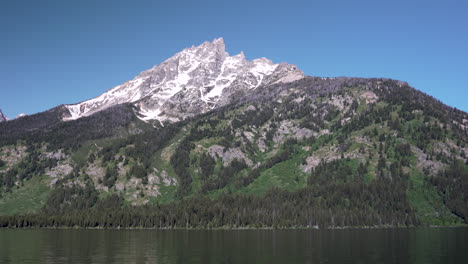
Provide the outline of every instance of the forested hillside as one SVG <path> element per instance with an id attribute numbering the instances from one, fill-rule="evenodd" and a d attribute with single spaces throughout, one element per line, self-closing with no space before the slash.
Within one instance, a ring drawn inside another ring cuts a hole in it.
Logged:
<path id="1" fill-rule="evenodd" d="M 137 118 L 133 105 L 121 104 L 81 119 L 63 122 L 60 107 L 44 113 L 0 123 L 0 227 L 64 227 L 227 228 L 318 228 L 365 226 L 458 225 L 468 223 L 468 113 L 449 107 L 403 82 L 386 79 L 334 78 L 307 77 L 290 83 L 278 83 L 235 95 L 234 102 L 206 113 L 174 123 L 145 122 Z"/>

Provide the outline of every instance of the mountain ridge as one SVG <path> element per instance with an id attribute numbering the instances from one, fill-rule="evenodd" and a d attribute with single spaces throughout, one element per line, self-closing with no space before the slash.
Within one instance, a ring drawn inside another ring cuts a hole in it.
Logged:
<path id="1" fill-rule="evenodd" d="M 145 121 L 154 120 L 174 122 L 196 114 L 206 112 L 220 105 L 224 105 L 230 102 L 230 95 L 237 92 L 251 90 L 263 85 L 271 84 L 277 82 L 292 82 L 305 76 L 296 66 L 285 63 L 274 64 L 266 58 L 255 59 L 251 61 L 247 61 L 242 51 L 239 55 L 230 56 L 226 51 L 223 38 L 218 38 L 195 47 L 187 48 L 161 63 L 139 74 L 135 78 L 109 90 L 97 97 L 77 104 L 65 105 L 71 114 L 64 116 L 64 120 L 73 120 L 96 112 L 115 104 L 126 103 L 133 103 L 137 108 L 139 118 Z"/>

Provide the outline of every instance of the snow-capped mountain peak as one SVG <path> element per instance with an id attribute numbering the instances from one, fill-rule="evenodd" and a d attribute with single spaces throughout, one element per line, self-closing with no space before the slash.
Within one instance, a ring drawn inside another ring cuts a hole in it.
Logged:
<path id="1" fill-rule="evenodd" d="M 283 63 L 275 64 L 270 60 L 263 58 L 248 61 L 243 52 L 232 57 L 226 51 L 223 37 L 200 45 L 187 48 L 161 63 L 148 70 L 141 73 L 133 79 L 111 89 L 96 98 L 77 104 L 65 106 L 69 109 L 70 115 L 65 116 L 64 120 L 71 120 L 90 115 L 113 105 L 124 103 L 132 103 L 138 108 L 138 117 L 144 120 L 176 121 L 208 111 L 213 108 L 230 102 L 230 96 L 237 91 L 254 89 L 262 85 L 276 82 L 290 82 L 301 78 L 305 75 L 293 65 Z"/>

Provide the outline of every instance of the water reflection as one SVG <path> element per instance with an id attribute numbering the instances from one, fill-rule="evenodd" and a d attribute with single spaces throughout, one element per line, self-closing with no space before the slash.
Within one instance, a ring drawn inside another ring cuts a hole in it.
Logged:
<path id="1" fill-rule="evenodd" d="M 0 230 L 0 263 L 463 263 L 468 257 L 468 228 L 425 228 L 419 229 L 332 230 L 265 230 L 251 231 L 167 231 L 145 230 L 64 230 L 42 229 L 16 230 Z"/>

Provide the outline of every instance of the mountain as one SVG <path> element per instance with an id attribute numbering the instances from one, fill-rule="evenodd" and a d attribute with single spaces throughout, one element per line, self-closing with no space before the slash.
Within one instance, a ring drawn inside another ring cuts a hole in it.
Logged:
<path id="1" fill-rule="evenodd" d="M 247 61 L 243 53 L 231 57 L 226 51 L 223 37 L 210 42 L 206 42 L 197 47 L 188 48 L 176 54 L 159 65 L 143 72 L 131 80 L 115 87 L 95 98 L 78 104 L 65 106 L 70 111 L 69 115 L 64 116 L 64 120 L 72 120 L 93 114 L 114 105 L 125 103 L 133 103 L 137 108 L 137 116 L 143 120 L 154 120 L 174 122 L 203 113 L 215 108 L 229 103 L 234 95 L 243 94 L 258 87 L 277 83 L 284 83 L 294 81 L 303 78 L 304 74 L 296 66 L 285 63 L 275 64 L 265 58 L 256 59 L 252 61 Z"/>
<path id="2" fill-rule="evenodd" d="M 0 122 L 6 121 L 9 120 L 7 116 L 5 116 L 1 110 L 0 108 Z"/>
<path id="3" fill-rule="evenodd" d="M 227 56 L 222 38 L 182 51 L 170 59 L 94 99 L 75 105 L 61 105 L 44 112 L 0 123 L 0 227 L 77 227 L 215 228 L 313 228 L 460 225 L 468 223 L 468 114 L 449 106 L 401 81 L 381 78 L 330 78 L 307 76 L 290 64 L 274 64 L 266 59 L 248 61 L 241 55 Z"/>

